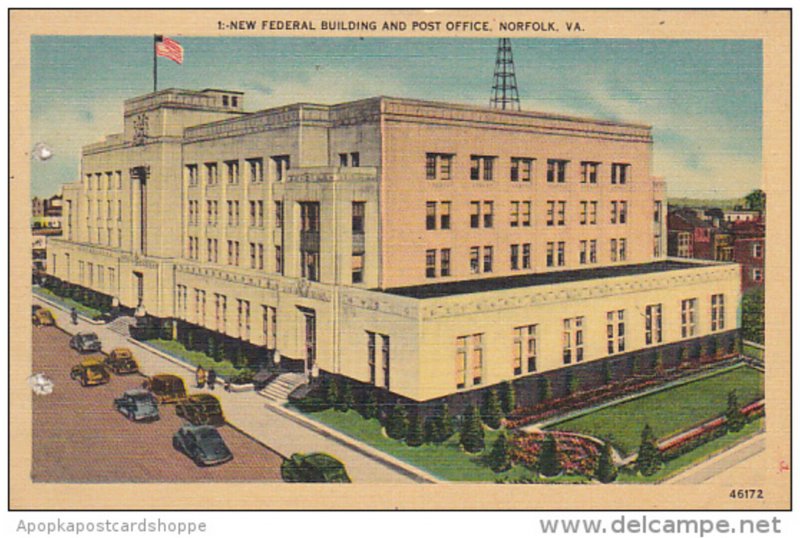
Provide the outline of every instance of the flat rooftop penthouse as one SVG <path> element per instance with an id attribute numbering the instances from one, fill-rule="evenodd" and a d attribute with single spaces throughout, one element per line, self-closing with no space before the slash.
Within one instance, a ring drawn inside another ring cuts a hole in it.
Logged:
<path id="1" fill-rule="evenodd" d="M 731 263 L 716 263 L 670 260 L 647 263 L 554 272 L 450 282 L 391 288 L 380 290 L 386 293 L 418 299 L 440 298 L 475 293 L 500 291 L 565 283 L 578 283 L 587 281 L 674 271 L 681 270 L 736 265 Z"/>

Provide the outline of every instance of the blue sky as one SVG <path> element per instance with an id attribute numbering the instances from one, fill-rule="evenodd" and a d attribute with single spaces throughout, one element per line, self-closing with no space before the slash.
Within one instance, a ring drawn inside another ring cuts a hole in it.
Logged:
<path id="1" fill-rule="evenodd" d="M 666 177 L 670 195 L 715 198 L 740 196 L 761 185 L 762 48 L 760 41 L 677 40 L 602 40 L 512 39 L 522 109 L 640 122 L 655 126 L 653 175 Z M 172 36 L 185 47 L 184 65 L 159 58 L 159 89 L 171 87 L 198 89 L 212 87 L 245 91 L 245 109 L 252 111 L 299 101 L 331 103 L 381 95 L 489 105 L 497 39 L 339 38 L 214 38 Z M 32 40 L 31 79 L 32 144 L 42 140 L 52 147 L 56 156 L 45 162 L 32 161 L 32 195 L 47 195 L 57 192 L 60 184 L 78 179 L 80 147 L 122 130 L 122 100 L 152 91 L 152 36 L 128 37 L 35 36 Z"/>

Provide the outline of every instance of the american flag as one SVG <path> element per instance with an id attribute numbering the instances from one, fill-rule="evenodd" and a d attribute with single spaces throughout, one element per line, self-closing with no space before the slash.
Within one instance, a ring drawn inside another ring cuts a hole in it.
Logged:
<path id="1" fill-rule="evenodd" d="M 165 57 L 179 64 L 182 64 L 183 58 L 183 47 L 176 41 L 164 36 L 156 35 L 155 38 L 155 52 L 157 56 Z"/>

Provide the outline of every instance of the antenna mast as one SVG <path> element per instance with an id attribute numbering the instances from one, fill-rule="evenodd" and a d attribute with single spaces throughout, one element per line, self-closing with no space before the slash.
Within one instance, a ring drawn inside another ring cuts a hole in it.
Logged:
<path id="1" fill-rule="evenodd" d="M 499 38 L 494 74 L 491 103 L 492 108 L 516 110 L 520 110 L 520 104 L 518 92 L 511 46 L 509 38 Z"/>

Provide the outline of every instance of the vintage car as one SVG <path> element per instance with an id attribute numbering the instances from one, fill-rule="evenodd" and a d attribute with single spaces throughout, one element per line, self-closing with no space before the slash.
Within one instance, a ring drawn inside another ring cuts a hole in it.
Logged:
<path id="1" fill-rule="evenodd" d="M 350 483 L 351 481 L 342 462 L 327 454 L 321 453 L 304 454 L 300 453 L 295 453 L 281 464 L 281 474 L 284 482 L 338 483 Z"/>
<path id="2" fill-rule="evenodd" d="M 55 320 L 50 310 L 40 307 L 37 308 L 38 305 L 34 305 L 32 316 L 32 322 L 34 326 L 56 326 Z"/>
<path id="3" fill-rule="evenodd" d="M 105 364 L 113 373 L 118 375 L 123 374 L 130 374 L 138 372 L 138 365 L 131 351 L 127 348 L 115 348 L 105 359 Z"/>
<path id="4" fill-rule="evenodd" d="M 110 374 L 101 360 L 96 358 L 89 358 L 76 365 L 71 369 L 70 376 L 72 380 L 79 380 L 82 386 L 98 385 L 108 383 L 110 379 Z"/>
<path id="5" fill-rule="evenodd" d="M 102 346 L 101 342 L 96 334 L 91 332 L 81 332 L 72 336 L 70 340 L 70 347 L 82 353 L 93 352 L 97 352 L 101 351 Z"/>
<path id="6" fill-rule="evenodd" d="M 223 425 L 225 421 L 219 400 L 215 396 L 203 393 L 189 395 L 185 400 L 176 403 L 176 415 L 185 419 L 193 425 L 206 425 L 219 426 Z"/>
<path id="7" fill-rule="evenodd" d="M 149 378 L 143 382 L 143 388 L 151 391 L 159 403 L 176 403 L 186 398 L 186 391 L 183 379 L 177 376 L 169 374 L 158 374 Z"/>
<path id="8" fill-rule="evenodd" d="M 233 456 L 216 428 L 206 425 L 197 426 L 191 425 L 184 425 L 173 435 L 173 447 L 182 452 L 194 461 L 197 466 L 204 466 L 221 464 L 231 460 Z"/>
<path id="9" fill-rule="evenodd" d="M 145 421 L 154 421 L 160 419 L 157 402 L 155 398 L 151 392 L 143 389 L 133 389 L 125 392 L 121 397 L 114 399 L 114 407 L 130 420 L 138 422 Z"/>

